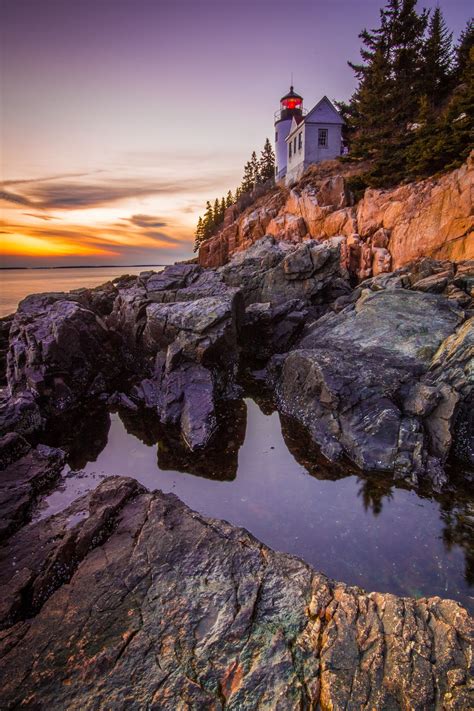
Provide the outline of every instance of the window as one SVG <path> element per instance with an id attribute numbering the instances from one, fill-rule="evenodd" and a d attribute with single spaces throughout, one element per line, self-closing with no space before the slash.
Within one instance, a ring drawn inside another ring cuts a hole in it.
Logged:
<path id="1" fill-rule="evenodd" d="M 289 147 L 289 158 L 293 157 L 292 156 L 292 145 L 290 140 Z"/>
<path id="2" fill-rule="evenodd" d="M 293 147 L 294 153 L 296 153 L 297 147 L 297 139 L 295 135 L 294 139 L 294 143 Z"/>
<path id="3" fill-rule="evenodd" d="M 276 131 L 275 136 L 275 142 L 279 141 L 278 140 L 278 131 Z"/>
<path id="4" fill-rule="evenodd" d="M 300 151 L 302 148 L 302 132 L 300 132 L 299 135 L 298 147 Z"/>
<path id="5" fill-rule="evenodd" d="M 318 147 L 323 148 L 327 148 L 328 146 L 328 129 L 318 129 Z"/>

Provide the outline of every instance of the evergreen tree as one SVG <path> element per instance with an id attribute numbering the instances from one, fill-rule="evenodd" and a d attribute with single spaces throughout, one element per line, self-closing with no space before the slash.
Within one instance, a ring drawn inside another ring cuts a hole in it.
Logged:
<path id="1" fill-rule="evenodd" d="M 200 246 L 204 239 L 204 228 L 203 221 L 202 217 L 199 217 L 195 233 L 194 252 L 198 251 Z"/>
<path id="2" fill-rule="evenodd" d="M 234 198 L 231 190 L 229 190 L 226 197 L 226 202 L 225 200 L 226 207 L 230 207 L 233 203 L 234 205 Z"/>
<path id="3" fill-rule="evenodd" d="M 254 150 L 251 155 L 250 164 L 251 173 L 252 179 L 252 190 L 259 181 L 259 165 L 256 152 Z"/>
<path id="4" fill-rule="evenodd" d="M 213 209 L 210 201 L 206 201 L 206 209 L 203 220 L 203 239 L 208 239 L 212 234 L 215 226 Z"/>
<path id="5" fill-rule="evenodd" d="M 380 13 L 380 26 L 372 31 L 364 30 L 360 35 L 363 45 L 361 50 L 362 64 L 350 64 L 360 81 L 348 108 L 348 133 L 352 135 L 352 155 L 357 158 L 372 158 L 374 166 L 367 177 L 369 183 L 375 186 L 400 182 L 404 177 L 407 150 L 415 138 L 409 126 L 414 123 L 419 112 L 420 102 L 423 91 L 423 57 L 424 35 L 428 20 L 428 14 L 425 10 L 418 14 L 416 10 L 417 0 L 390 0 Z"/>
<path id="6" fill-rule="evenodd" d="M 439 171 L 457 167 L 467 158 L 474 143 L 474 42 L 473 24 L 471 20 L 461 37 L 456 52 L 456 64 L 454 74 L 456 84 L 449 98 L 439 111 L 435 111 L 427 99 L 421 106 L 420 125 L 414 142 L 407 154 L 407 169 L 410 177 L 422 177 Z"/>
<path id="7" fill-rule="evenodd" d="M 437 6 L 430 19 L 427 39 L 424 45 L 422 54 L 423 64 L 422 76 L 423 80 L 423 92 L 431 106 L 440 106 L 448 95 L 452 86 L 452 60 L 453 56 L 452 35 L 448 30 L 441 10 Z"/>
<path id="8" fill-rule="evenodd" d="M 213 209 L 213 214 L 214 226 L 217 226 L 220 222 L 220 202 L 218 198 L 216 198 L 214 202 Z"/>
<path id="9" fill-rule="evenodd" d="M 261 155 L 258 166 L 258 172 L 259 182 L 264 183 L 269 180 L 274 179 L 275 173 L 275 156 L 270 142 L 267 136 L 264 145 L 262 152 L 261 150 Z"/>
<path id="10" fill-rule="evenodd" d="M 466 27 L 461 34 L 455 53 L 455 60 L 454 77 L 456 82 L 460 83 L 463 79 L 466 69 L 472 60 L 471 55 L 471 51 L 474 44 L 474 20 L 472 17 L 467 23 Z"/>
<path id="11" fill-rule="evenodd" d="M 221 198 L 220 207 L 220 223 L 222 223 L 224 219 L 226 207 L 226 201 L 225 197 L 223 197 Z"/>
<path id="12" fill-rule="evenodd" d="M 254 179 L 254 169 L 251 162 L 249 160 L 244 167 L 244 173 L 241 184 L 240 189 L 241 193 L 245 193 L 249 192 L 253 189 L 255 180 Z"/>

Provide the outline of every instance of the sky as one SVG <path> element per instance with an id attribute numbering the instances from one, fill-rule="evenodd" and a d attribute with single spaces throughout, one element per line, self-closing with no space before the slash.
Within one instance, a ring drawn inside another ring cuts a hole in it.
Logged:
<path id="1" fill-rule="evenodd" d="M 0 162 L 3 196 L 1 202 L 1 266 L 18 266 L 164 264 L 191 257 L 194 227 L 207 199 L 219 197 L 239 184 L 245 163 L 254 149 L 259 153 L 267 136 L 273 140 L 273 116 L 291 81 L 309 109 L 325 94 L 332 99 L 348 99 L 355 86 L 354 76 L 346 61 L 359 59 L 359 30 L 377 25 L 381 0 L 115 0 L 1 0 L 1 105 L 2 113 Z M 439 3 L 451 30 L 457 38 L 472 11 L 469 0 L 445 0 Z M 419 2 L 419 7 L 435 7 L 436 2 Z"/>

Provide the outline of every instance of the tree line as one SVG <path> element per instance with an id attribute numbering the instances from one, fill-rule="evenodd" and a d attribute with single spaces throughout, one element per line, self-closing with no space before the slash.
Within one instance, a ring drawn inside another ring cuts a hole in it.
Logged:
<path id="1" fill-rule="evenodd" d="M 474 21 L 470 19 L 456 44 L 439 7 L 433 10 L 417 10 L 417 0 L 390 0 L 380 11 L 380 23 L 377 28 L 360 32 L 362 63 L 349 63 L 359 82 L 349 103 L 337 102 L 346 121 L 345 136 L 350 149 L 350 160 L 370 158 L 373 166 L 362 178 L 362 185 L 385 186 L 422 177 L 459 166 L 467 157 L 473 145 L 474 83 Z"/>
<path id="2" fill-rule="evenodd" d="M 256 152 L 252 152 L 250 160 L 246 162 L 241 183 L 233 193 L 230 189 L 225 197 L 217 198 L 213 201 L 207 201 L 204 215 L 199 217 L 195 233 L 194 251 L 197 252 L 202 242 L 213 236 L 223 224 L 226 209 L 232 205 L 237 203 L 244 194 L 251 193 L 256 187 L 274 179 L 275 169 L 275 157 L 270 140 L 266 138 L 263 148 L 258 159 Z"/>

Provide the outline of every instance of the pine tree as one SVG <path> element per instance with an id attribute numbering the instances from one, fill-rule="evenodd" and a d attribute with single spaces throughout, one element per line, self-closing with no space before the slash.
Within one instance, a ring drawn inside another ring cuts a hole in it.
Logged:
<path id="1" fill-rule="evenodd" d="M 427 39 L 424 45 L 422 54 L 423 64 L 422 76 L 423 80 L 423 92 L 432 107 L 440 106 L 448 95 L 452 86 L 452 61 L 453 57 L 452 34 L 448 30 L 441 10 L 437 6 L 430 19 Z"/>
<path id="2" fill-rule="evenodd" d="M 214 225 L 216 226 L 219 224 L 220 220 L 220 202 L 218 198 L 216 198 L 214 202 L 213 209 L 213 213 Z"/>
<path id="3" fill-rule="evenodd" d="M 226 202 L 225 200 L 226 207 L 229 207 L 234 204 L 234 198 L 231 190 L 229 190 L 226 197 Z"/>
<path id="4" fill-rule="evenodd" d="M 240 187 L 241 193 L 251 192 L 254 186 L 254 170 L 251 162 L 249 160 L 244 167 L 244 173 Z"/>
<path id="5" fill-rule="evenodd" d="M 403 179 L 406 159 L 406 151 L 414 139 L 409 125 L 415 122 L 423 92 L 422 79 L 423 62 L 422 57 L 424 34 L 428 20 L 428 14 L 425 10 L 418 14 L 416 10 L 417 0 L 390 0 L 380 13 L 380 26 L 372 31 L 364 30 L 360 35 L 363 45 L 361 50 L 362 64 L 350 64 L 360 82 L 351 100 L 348 114 L 349 122 L 348 131 L 352 134 L 352 153 L 355 158 L 373 158 L 374 166 L 367 178 L 372 185 L 392 184 Z"/>
<path id="6" fill-rule="evenodd" d="M 203 221 L 202 217 L 199 217 L 195 233 L 194 252 L 198 251 L 204 239 L 204 228 Z"/>
<path id="7" fill-rule="evenodd" d="M 474 142 L 474 24 L 471 20 L 461 36 L 456 51 L 456 61 L 453 74 L 456 84 L 449 98 L 439 110 L 435 111 L 428 100 L 421 106 L 420 127 L 417 131 L 415 140 L 408 153 L 408 173 L 410 177 L 422 177 L 439 171 L 457 167 L 467 158 Z"/>
<path id="8" fill-rule="evenodd" d="M 254 150 L 251 155 L 250 164 L 251 168 L 252 182 L 253 183 L 252 188 L 259 182 L 259 165 L 256 152 Z"/>
<path id="9" fill-rule="evenodd" d="M 224 219 L 226 207 L 226 201 L 225 197 L 223 197 L 221 198 L 220 207 L 220 223 L 222 223 Z"/>
<path id="10" fill-rule="evenodd" d="M 472 17 L 467 23 L 465 28 L 461 34 L 455 51 L 455 60 L 454 77 L 456 82 L 460 83 L 463 79 L 466 69 L 471 61 L 471 52 L 474 45 L 474 20 Z"/>
<path id="11" fill-rule="evenodd" d="M 206 201 L 206 209 L 203 220 L 203 239 L 208 239 L 212 234 L 215 226 L 213 209 L 210 201 Z"/>
<path id="12" fill-rule="evenodd" d="M 258 166 L 258 170 L 259 182 L 264 183 L 269 180 L 274 179 L 275 173 L 275 156 L 270 142 L 267 136 L 264 145 L 262 152 L 261 150 L 261 155 Z"/>

